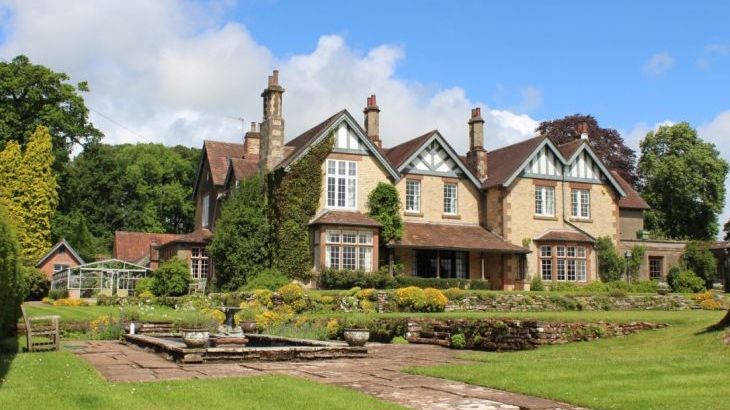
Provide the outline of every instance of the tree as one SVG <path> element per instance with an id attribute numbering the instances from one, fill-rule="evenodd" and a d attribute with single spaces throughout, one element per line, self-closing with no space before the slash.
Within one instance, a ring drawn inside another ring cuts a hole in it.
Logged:
<path id="1" fill-rule="evenodd" d="M 611 282 L 621 280 L 625 271 L 625 267 L 623 259 L 618 253 L 613 242 L 608 236 L 599 237 L 595 245 L 595 249 L 598 261 L 598 272 L 602 282 Z"/>
<path id="2" fill-rule="evenodd" d="M 670 238 L 684 239 L 710 240 L 718 236 L 718 216 L 724 206 L 725 194 L 724 182 L 728 172 L 728 163 L 722 158 L 713 144 L 702 141 L 688 123 L 683 122 L 670 126 L 662 126 L 655 132 L 649 132 L 640 145 L 641 155 L 638 168 L 642 184 L 642 196 L 652 208 L 646 212 L 646 227 Z"/>
<path id="3" fill-rule="evenodd" d="M 21 245 L 22 258 L 25 264 L 32 265 L 51 247 L 51 224 L 58 202 L 58 187 L 52 167 L 53 161 L 51 137 L 46 127 L 39 126 L 29 139 L 24 152 L 20 152 L 20 146 L 12 140 L 1 155 L 0 174 L 3 180 L 3 188 L 0 188 L 0 201 L 7 208 L 9 215 L 16 227 L 17 237 Z"/>
<path id="4" fill-rule="evenodd" d="M 154 280 L 152 284 L 152 292 L 158 296 L 179 296 L 188 293 L 188 287 L 192 280 L 190 269 L 186 261 L 176 257 L 174 257 L 162 263 L 154 273 Z"/>
<path id="5" fill-rule="evenodd" d="M 730 241 L 730 219 L 725 223 L 724 228 L 725 235 L 723 240 Z"/>
<path id="6" fill-rule="evenodd" d="M 262 271 L 269 267 L 270 261 L 271 226 L 267 216 L 267 209 L 265 201 L 263 180 L 260 175 L 253 175 L 241 181 L 239 188 L 235 191 L 234 195 L 225 202 L 222 209 L 220 218 L 216 224 L 216 233 L 210 246 L 209 251 L 216 268 L 216 287 L 220 290 L 228 291 L 237 290 Z"/>
<path id="7" fill-rule="evenodd" d="M 64 238 L 69 243 L 86 262 L 93 261 L 100 252 L 97 248 L 97 240 L 90 232 L 84 216 L 80 211 L 75 211 L 66 215 L 58 213 L 54 219 L 52 226 L 52 242 L 57 242 Z"/>
<path id="8" fill-rule="evenodd" d="M 693 271 L 696 275 L 703 279 L 706 288 L 712 288 L 712 283 L 717 274 L 717 261 L 710 248 L 710 242 L 690 241 L 685 248 L 684 252 L 681 257 L 681 260 L 686 269 Z"/>
<path id="9" fill-rule="evenodd" d="M 76 144 L 85 145 L 101 139 L 102 133 L 91 124 L 88 118 L 89 111 L 80 93 L 89 92 L 88 83 L 81 82 L 74 86 L 68 83 L 69 76 L 64 73 L 57 73 L 44 66 L 32 64 L 26 56 L 18 55 L 10 63 L 0 62 L 0 149 L 4 148 L 9 141 L 16 141 L 24 148 L 29 141 L 30 137 L 39 125 L 47 126 L 52 137 L 55 171 L 62 171 L 68 160 L 72 149 Z"/>
<path id="10" fill-rule="evenodd" d="M 579 124 L 586 123 L 589 137 L 588 142 L 594 152 L 608 168 L 617 170 L 623 178 L 633 184 L 637 181 L 635 165 L 636 155 L 634 151 L 626 145 L 623 138 L 617 130 L 610 128 L 601 128 L 594 117 L 590 115 L 574 114 L 555 120 L 541 122 L 536 130 L 541 136 L 546 136 L 557 146 L 580 138 L 577 128 Z"/>
<path id="11" fill-rule="evenodd" d="M 47 296 L 50 288 L 50 282 L 47 275 L 34 267 L 25 266 L 21 266 L 20 270 L 23 283 L 23 289 L 24 299 L 27 300 L 38 301 Z"/>
<path id="12" fill-rule="evenodd" d="M 381 223 L 382 227 L 381 238 L 384 244 L 394 240 L 401 239 L 403 232 L 403 222 L 400 213 L 401 206 L 399 195 L 395 187 L 391 184 L 380 182 L 372 192 L 368 195 L 368 206 L 370 210 L 370 216 L 377 221 Z"/>
<path id="13" fill-rule="evenodd" d="M 24 297 L 24 284 L 21 276 L 20 267 L 20 254 L 19 245 L 16 238 L 14 230 L 10 223 L 5 209 L 0 204 L 0 337 L 13 334 L 20 314 L 20 305 Z"/>

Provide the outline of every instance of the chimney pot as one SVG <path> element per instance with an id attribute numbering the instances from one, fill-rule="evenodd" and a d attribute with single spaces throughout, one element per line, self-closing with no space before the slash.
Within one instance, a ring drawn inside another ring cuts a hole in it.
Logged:
<path id="1" fill-rule="evenodd" d="M 364 110 L 364 119 L 366 135 L 379 149 L 382 143 L 379 137 L 379 114 L 380 110 L 376 102 L 376 95 L 374 94 L 366 98 L 366 106 Z"/>

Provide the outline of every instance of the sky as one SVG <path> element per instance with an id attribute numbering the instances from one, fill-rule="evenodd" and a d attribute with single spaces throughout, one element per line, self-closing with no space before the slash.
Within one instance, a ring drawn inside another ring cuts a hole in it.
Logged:
<path id="1" fill-rule="evenodd" d="M 106 143 L 155 142 L 201 146 L 203 139 L 241 141 L 242 122 L 261 121 L 261 92 L 272 69 L 281 70 L 287 138 L 292 138 L 344 107 L 360 119 L 367 95 L 376 94 L 381 111 L 381 136 L 388 147 L 437 127 L 459 152 L 466 151 L 468 110 L 479 105 L 486 120 L 485 141 L 488 150 L 532 136 L 539 121 L 579 113 L 595 115 L 601 126 L 618 129 L 635 150 L 646 133 L 660 125 L 688 121 L 704 139 L 715 143 L 725 159 L 730 159 L 730 1 L 620 1 L 590 2 L 568 1 L 370 1 L 365 2 L 257 0 L 247 1 L 152 1 L 0 0 L 0 56 L 6 60 L 23 53 L 32 61 L 69 74 L 73 82 L 87 80 L 91 89 L 85 96 L 93 124 L 104 132 Z M 726 206 L 720 222 L 730 219 L 730 207 Z"/>

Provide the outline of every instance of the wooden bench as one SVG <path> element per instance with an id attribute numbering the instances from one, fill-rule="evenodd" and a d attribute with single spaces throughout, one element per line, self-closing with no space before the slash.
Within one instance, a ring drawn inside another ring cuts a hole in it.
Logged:
<path id="1" fill-rule="evenodd" d="M 59 322 L 60 316 L 55 315 L 39 316 L 32 317 L 27 314 L 22 304 L 21 308 L 25 326 L 27 342 L 27 349 L 29 352 L 42 351 L 60 350 L 60 339 Z"/>

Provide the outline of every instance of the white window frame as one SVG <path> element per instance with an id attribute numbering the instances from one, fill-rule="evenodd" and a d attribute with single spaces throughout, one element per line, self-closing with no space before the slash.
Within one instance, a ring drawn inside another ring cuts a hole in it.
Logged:
<path id="1" fill-rule="evenodd" d="M 53 273 L 55 273 L 63 271 L 67 269 L 69 269 L 70 265 L 66 264 L 54 264 L 53 267 Z"/>
<path id="2" fill-rule="evenodd" d="M 340 270 L 354 270 L 368 272 L 373 272 L 373 231 L 345 229 L 328 229 L 325 236 L 326 244 L 326 250 L 325 267 Z M 352 254 L 352 259 L 345 257 Z"/>
<path id="3" fill-rule="evenodd" d="M 551 217 L 555 217 L 555 187 L 550 186 L 536 185 L 535 188 L 535 215 L 540 216 Z"/>
<path id="4" fill-rule="evenodd" d="M 571 194 L 571 214 L 573 218 L 582 219 L 590 219 L 591 211 L 590 202 L 590 190 L 584 189 L 572 189 Z"/>
<path id="5" fill-rule="evenodd" d="M 443 190 L 443 213 L 447 215 L 458 215 L 458 183 L 444 183 Z"/>
<path id="6" fill-rule="evenodd" d="M 421 180 L 407 179 L 406 182 L 406 212 L 419 213 L 421 210 Z"/>
<path id="7" fill-rule="evenodd" d="M 540 247 L 539 260 L 539 265 L 540 273 L 541 280 L 546 281 L 552 281 L 553 269 L 552 247 L 550 246 L 544 245 Z"/>
<path id="8" fill-rule="evenodd" d="M 191 247 L 190 269 L 192 278 L 197 281 L 202 281 L 207 280 L 210 265 L 208 253 L 206 247 Z"/>
<path id="9" fill-rule="evenodd" d="M 210 203 L 210 194 L 206 194 L 203 196 L 202 203 L 202 227 L 207 228 L 209 225 Z"/>
<path id="10" fill-rule="evenodd" d="M 327 208 L 336 209 L 357 209 L 358 200 L 357 179 L 357 161 L 352 161 L 328 159 L 326 162 L 326 200 Z"/>

